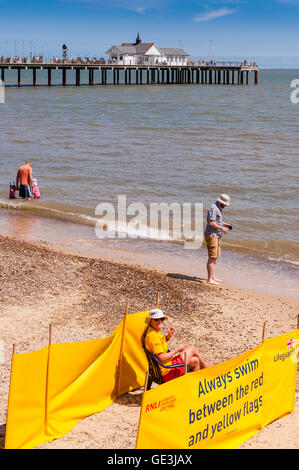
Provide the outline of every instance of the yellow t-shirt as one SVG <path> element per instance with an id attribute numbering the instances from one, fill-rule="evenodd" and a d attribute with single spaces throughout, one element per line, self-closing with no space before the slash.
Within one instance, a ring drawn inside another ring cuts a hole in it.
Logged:
<path id="1" fill-rule="evenodd" d="M 145 337 L 145 346 L 148 351 L 155 355 L 162 353 L 167 353 L 168 349 L 167 342 L 165 337 L 161 332 L 154 329 L 153 327 L 149 326 L 148 332 L 147 333 Z M 165 376 L 168 372 L 169 374 L 170 369 L 161 368 L 161 374 Z M 163 363 L 165 365 L 172 365 L 172 361 L 171 359 Z"/>

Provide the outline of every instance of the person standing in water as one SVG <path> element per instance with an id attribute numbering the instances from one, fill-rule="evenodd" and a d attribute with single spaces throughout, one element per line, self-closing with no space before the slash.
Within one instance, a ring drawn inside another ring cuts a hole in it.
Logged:
<path id="1" fill-rule="evenodd" d="M 207 224 L 204 235 L 207 246 L 208 254 L 207 270 L 208 276 L 207 283 L 214 285 L 218 285 L 222 280 L 216 278 L 215 274 L 216 262 L 219 257 L 221 253 L 220 243 L 223 234 L 226 234 L 231 225 L 223 222 L 223 217 L 222 212 L 224 208 L 229 206 L 230 202 L 230 198 L 227 194 L 222 194 L 213 205 L 209 208 L 207 216 Z"/>
<path id="2" fill-rule="evenodd" d="M 31 163 L 28 161 L 18 169 L 16 180 L 16 188 L 19 192 L 19 197 L 23 199 L 31 200 L 31 189 L 30 189 L 32 185 L 32 172 Z"/>

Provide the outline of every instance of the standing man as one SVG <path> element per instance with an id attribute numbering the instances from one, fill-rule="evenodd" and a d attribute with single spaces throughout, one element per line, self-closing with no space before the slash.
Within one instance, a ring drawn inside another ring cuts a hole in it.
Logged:
<path id="1" fill-rule="evenodd" d="M 207 245 L 208 253 L 208 259 L 207 266 L 208 278 L 207 280 L 209 284 L 218 285 L 222 280 L 215 278 L 215 270 L 217 258 L 219 257 L 221 252 L 220 245 L 222 234 L 226 234 L 230 226 L 231 225 L 223 222 L 222 214 L 222 210 L 230 204 L 230 198 L 227 194 L 222 194 L 217 200 L 210 208 L 207 215 L 207 225 L 205 231 L 205 240 Z"/>
<path id="2" fill-rule="evenodd" d="M 19 196 L 23 199 L 31 200 L 31 192 L 30 188 L 32 185 L 32 171 L 31 164 L 28 160 L 25 165 L 21 166 L 18 170 L 16 180 L 16 190 L 19 190 Z"/>

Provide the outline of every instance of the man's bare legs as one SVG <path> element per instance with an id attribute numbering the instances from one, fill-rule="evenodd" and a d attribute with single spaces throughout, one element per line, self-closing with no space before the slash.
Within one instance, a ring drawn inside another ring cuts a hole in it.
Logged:
<path id="1" fill-rule="evenodd" d="M 208 259 L 207 266 L 208 277 L 207 282 L 211 284 L 216 284 L 217 286 L 218 282 L 214 279 L 215 275 L 215 271 L 216 263 L 217 258 L 213 258 L 209 257 Z"/>
<path id="2" fill-rule="evenodd" d="M 218 285 L 220 282 L 224 282 L 223 281 L 215 277 L 215 273 L 216 263 L 217 258 L 213 258 L 209 257 L 208 259 L 207 266 L 208 277 L 207 282 L 211 284 Z"/>

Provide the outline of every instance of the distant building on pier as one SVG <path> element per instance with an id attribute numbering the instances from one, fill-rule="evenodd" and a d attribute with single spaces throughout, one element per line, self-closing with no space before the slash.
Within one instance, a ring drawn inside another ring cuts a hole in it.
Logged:
<path id="1" fill-rule="evenodd" d="M 135 43 L 123 43 L 119 46 L 113 46 L 105 53 L 109 55 L 109 63 L 120 65 L 158 65 L 156 64 L 175 66 L 185 66 L 187 63 L 187 58 L 189 54 L 181 48 L 164 48 L 160 47 L 154 43 L 142 43 L 139 33 L 138 34 Z"/>

